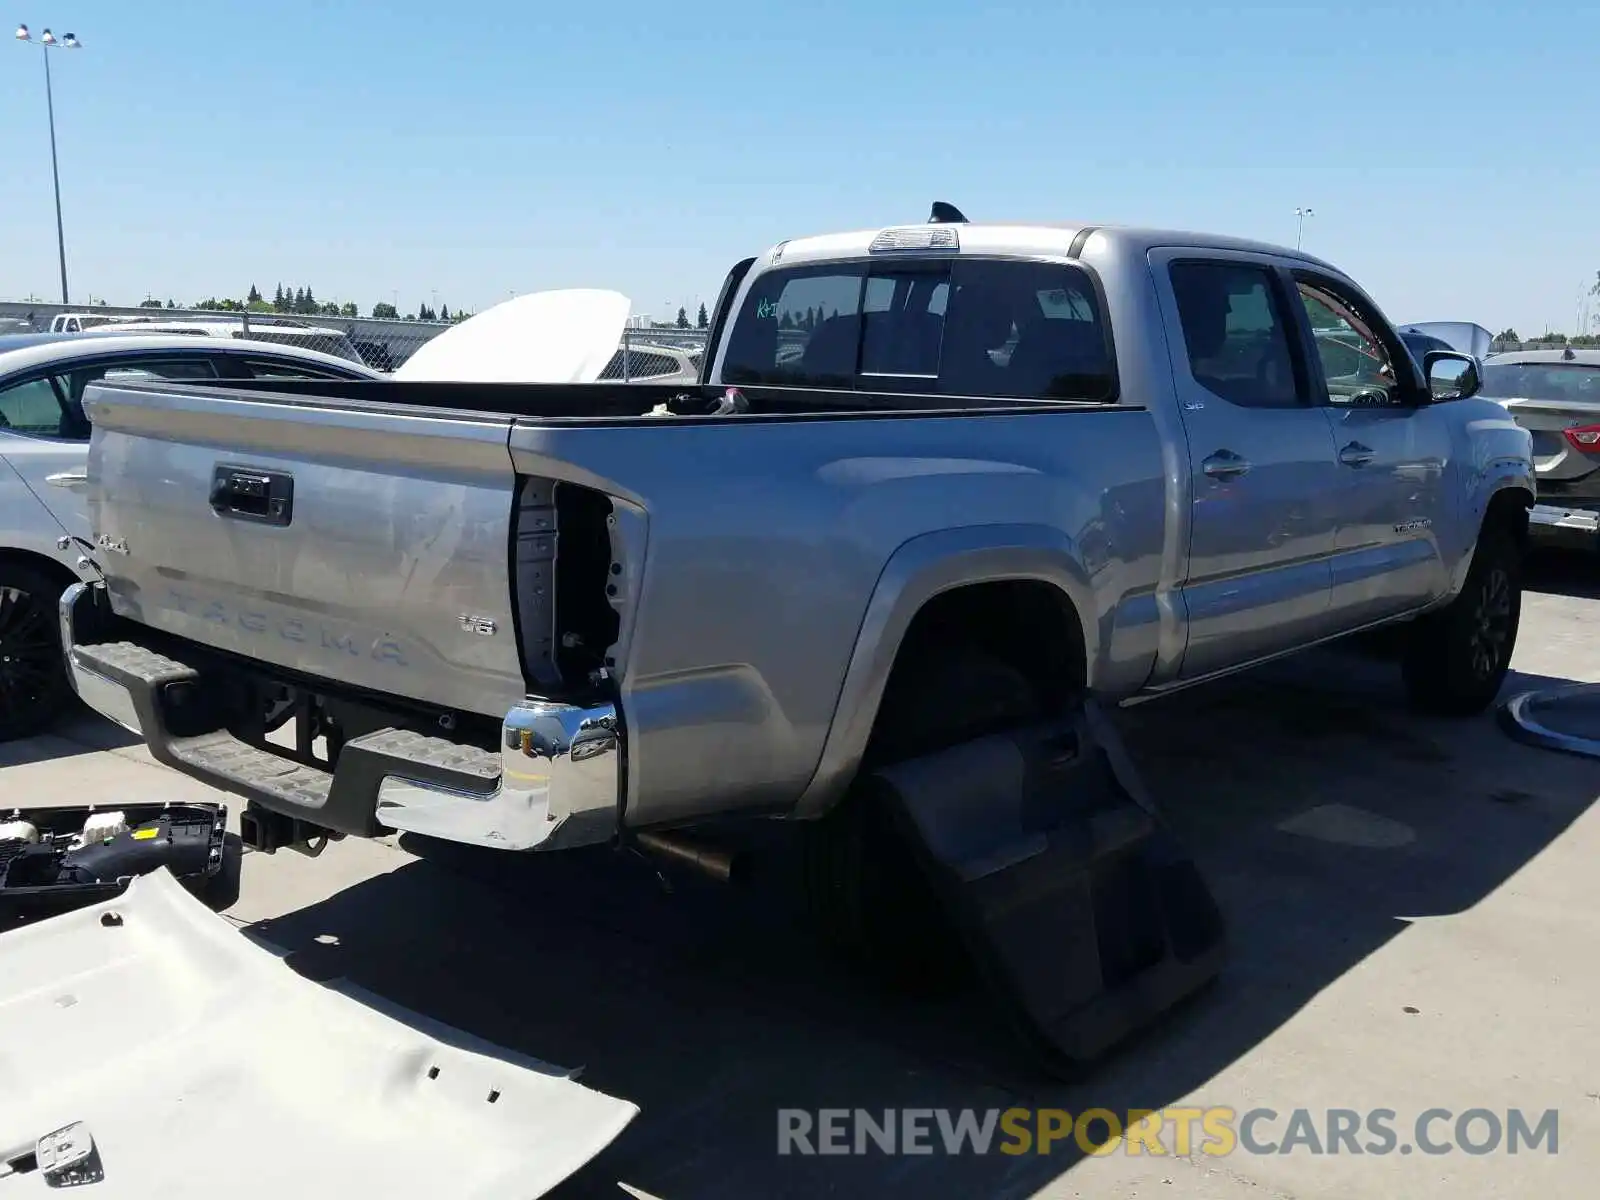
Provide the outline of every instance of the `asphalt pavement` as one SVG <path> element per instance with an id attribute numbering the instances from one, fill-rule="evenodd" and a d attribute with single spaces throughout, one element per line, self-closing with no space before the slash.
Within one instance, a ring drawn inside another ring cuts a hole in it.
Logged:
<path id="1" fill-rule="evenodd" d="M 650 863 L 609 849 L 516 858 L 411 839 L 334 843 L 320 857 L 247 855 L 232 921 L 290 952 L 289 963 L 313 978 L 346 978 L 400 1005 L 549 1062 L 582 1069 L 585 1083 L 641 1105 L 641 1116 L 609 1150 L 556 1193 L 559 1197 L 1083 1197 L 1175 1200 L 1590 1197 L 1600 1170 L 1600 814 L 1600 763 L 1515 744 L 1486 717 L 1452 722 L 1411 715 L 1380 645 L 1318 652 L 1115 716 L 1150 790 L 1198 857 L 1229 921 L 1231 957 L 1221 979 L 1075 1085 L 1041 1078 L 974 990 L 924 1002 L 887 992 L 839 966 L 815 946 L 795 913 L 780 851 L 756 860 L 772 869 L 744 890 L 658 873 Z M 53 735 L 0 747 L 0 806 L 211 796 L 211 791 L 157 766 L 120 731 L 85 715 Z M 1564 681 L 1600 682 L 1600 564 L 1552 557 L 1536 564 L 1508 692 Z M 916 1110 L 1010 1112 L 1013 1129 L 1068 1131 L 1043 1152 L 1000 1129 L 988 1153 L 948 1152 L 932 1113 L 932 1153 L 864 1154 L 778 1153 L 782 1121 L 835 1109 L 903 1120 Z M 1069 1130 L 1087 1109 L 1172 1113 L 1155 1142 L 1121 1139 L 1088 1156 Z M 1557 1113 L 1553 1148 L 1548 1128 L 1510 1153 L 1510 1124 Z M 1232 1150 L 1199 1134 L 1207 1114 L 1235 1128 Z M 1195 1138 L 1184 1153 L 1174 1131 L 1191 1120 Z M 1374 1120 L 1395 1129 L 1392 1147 L 1373 1136 Z M 1359 1120 L 1359 1139 L 1329 1125 Z M 1237 1126 L 1257 1109 L 1248 1140 Z"/>

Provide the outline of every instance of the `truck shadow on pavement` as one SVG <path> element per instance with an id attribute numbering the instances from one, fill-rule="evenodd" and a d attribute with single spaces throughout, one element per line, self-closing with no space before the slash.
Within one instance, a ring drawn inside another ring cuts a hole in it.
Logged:
<path id="1" fill-rule="evenodd" d="M 816 948 L 794 912 L 780 852 L 774 870 L 740 891 L 675 876 L 667 895 L 650 865 L 611 849 L 518 858 L 422 841 L 404 845 L 419 858 L 308 908 L 252 926 L 312 977 L 345 977 L 400 1004 L 520 1052 L 584 1070 L 585 1083 L 640 1105 L 640 1117 L 608 1151 L 555 1194 L 562 1197 L 619 1196 L 618 1181 L 654 1197 L 1032 1196 L 1082 1155 L 1064 1141 L 1050 1155 L 778 1156 L 778 1109 L 1085 1107 L 1157 1109 L 1177 1102 L 1264 1040 L 1340 976 L 1406 931 L 1409 919 L 1458 913 L 1477 903 L 1547 846 L 1596 798 L 1592 764 L 1522 747 L 1499 735 L 1488 716 L 1467 722 L 1429 721 L 1406 712 L 1390 665 L 1342 654 L 1315 654 L 1116 716 L 1151 791 L 1198 857 L 1230 923 L 1231 958 L 1220 981 L 1113 1056 L 1086 1082 L 1062 1085 L 1032 1072 L 977 992 L 920 1002 L 886 993 L 838 966 Z M 1394 1004 L 1427 1006 L 1432 997 L 1395 994 Z M 1518 675 L 1507 692 L 1553 681 Z M 1240 1104 L 1255 1098 L 1212 1096 L 1212 1102 Z"/>
<path id="2" fill-rule="evenodd" d="M 1565 596 L 1580 599 L 1600 599 L 1600 554 L 1538 549 L 1527 560 L 1524 585 L 1526 591 Z"/>

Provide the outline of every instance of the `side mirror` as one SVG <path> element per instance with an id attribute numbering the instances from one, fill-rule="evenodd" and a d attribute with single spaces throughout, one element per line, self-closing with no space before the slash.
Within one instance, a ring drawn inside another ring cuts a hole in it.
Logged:
<path id="1" fill-rule="evenodd" d="M 1424 373 L 1427 379 L 1430 397 L 1435 402 L 1465 399 L 1477 394 L 1482 386 L 1476 359 L 1469 355 L 1451 351 L 1430 351 L 1424 357 Z"/>

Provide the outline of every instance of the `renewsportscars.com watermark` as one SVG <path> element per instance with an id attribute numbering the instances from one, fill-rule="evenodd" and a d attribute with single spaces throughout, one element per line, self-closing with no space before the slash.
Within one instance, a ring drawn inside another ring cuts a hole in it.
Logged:
<path id="1" fill-rule="evenodd" d="M 1391 1109 L 1298 1108 L 1282 1112 L 1270 1108 L 1184 1107 L 1119 1112 L 1097 1107 L 1074 1113 L 1064 1109 L 779 1109 L 777 1126 L 779 1155 L 923 1155 L 1080 1153 L 1091 1155 L 1258 1155 L 1410 1155 L 1559 1153 L 1559 1112 L 1553 1108 L 1536 1114 L 1515 1108 L 1429 1109 L 1405 1122 Z"/>

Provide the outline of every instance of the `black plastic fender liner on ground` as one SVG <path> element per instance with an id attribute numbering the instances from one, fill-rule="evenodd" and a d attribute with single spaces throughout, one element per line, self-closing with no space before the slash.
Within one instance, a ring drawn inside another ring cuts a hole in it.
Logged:
<path id="1" fill-rule="evenodd" d="M 1111 724 L 1090 699 L 1071 715 L 1010 733 L 994 735 L 878 770 L 867 781 L 870 802 L 884 804 L 909 840 L 1000 1008 L 1052 1073 L 1072 1076 L 1217 976 L 1225 956 L 1222 915 L 1192 858 L 1158 816 Z"/>
<path id="2" fill-rule="evenodd" d="M 1600 684 L 1578 684 L 1519 693 L 1500 706 L 1496 715 L 1503 730 L 1515 740 L 1531 745 L 1585 757 L 1600 758 Z"/>

